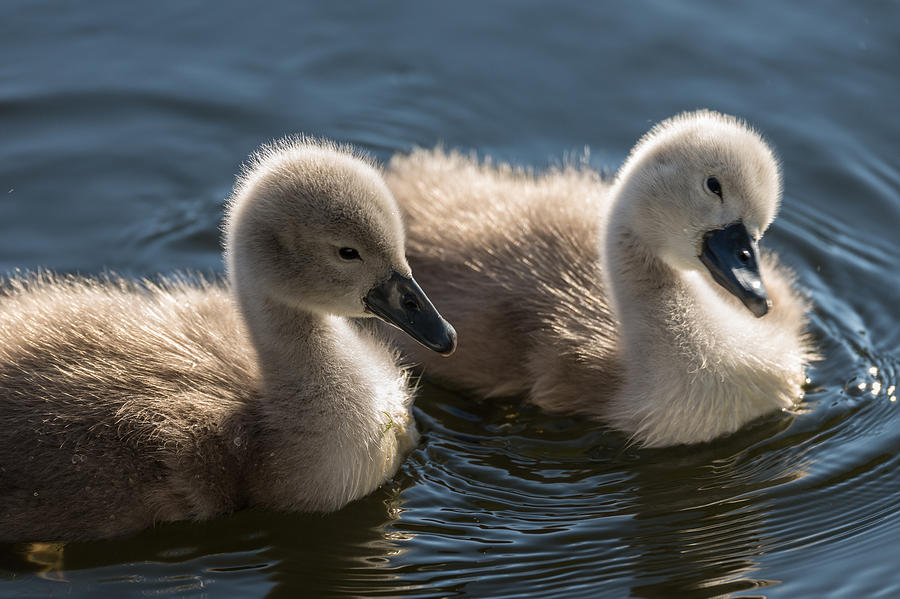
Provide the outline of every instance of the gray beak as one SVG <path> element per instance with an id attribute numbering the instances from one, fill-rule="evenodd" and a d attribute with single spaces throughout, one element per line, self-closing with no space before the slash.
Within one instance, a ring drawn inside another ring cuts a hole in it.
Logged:
<path id="1" fill-rule="evenodd" d="M 771 307 L 771 301 L 761 279 L 759 268 L 759 253 L 757 243 L 753 240 L 742 222 L 738 221 L 723 228 L 711 231 L 705 234 L 702 248 L 699 258 L 709 271 L 716 282 L 739 299 L 757 318 L 765 315 Z"/>
<path id="2" fill-rule="evenodd" d="M 439 314 L 423 291 L 413 278 L 404 276 L 394 270 L 389 278 L 369 291 L 363 300 L 368 312 L 405 332 L 425 347 L 446 356 L 455 352 L 457 337 L 455 329 Z"/>

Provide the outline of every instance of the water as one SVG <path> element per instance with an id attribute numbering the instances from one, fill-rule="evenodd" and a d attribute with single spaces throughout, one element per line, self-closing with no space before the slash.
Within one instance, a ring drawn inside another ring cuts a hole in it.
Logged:
<path id="1" fill-rule="evenodd" d="M 0 272 L 37 267 L 94 273 L 109 269 L 135 276 L 184 269 L 221 272 L 217 224 L 238 163 L 260 142 L 291 132 L 307 132 L 355 143 L 378 157 L 438 142 L 538 168 L 590 151 L 590 164 L 612 172 L 649 125 L 681 110 L 706 107 L 742 116 L 761 128 L 780 154 L 785 176 L 785 206 L 764 244 L 779 251 L 815 302 L 811 326 L 824 357 L 809 373 L 808 395 L 798 416 L 777 416 L 707 446 L 650 451 L 627 448 L 620 437 L 579 419 L 555 418 L 512 401 L 482 403 L 437 387 L 426 387 L 416 405 L 423 440 L 394 479 L 371 496 L 327 517 L 247 511 L 206 523 L 166 525 L 123 540 L 55 546 L 0 546 L 0 597 L 139 597 L 451 596 L 500 597 L 893 597 L 900 593 L 896 556 L 900 537 L 900 401 L 900 250 L 896 241 L 900 220 L 898 22 L 898 2 L 618 3 L 534 2 L 372 3 L 288 2 L 250 9 L 244 3 L 165 2 L 139 9 L 135 4 L 99 1 L 89 4 L 7 0 L 0 12 Z"/>

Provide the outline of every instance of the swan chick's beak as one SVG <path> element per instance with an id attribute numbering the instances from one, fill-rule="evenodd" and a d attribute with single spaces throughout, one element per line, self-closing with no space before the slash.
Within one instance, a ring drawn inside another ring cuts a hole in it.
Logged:
<path id="1" fill-rule="evenodd" d="M 772 304 L 761 278 L 759 268 L 759 254 L 757 242 L 753 240 L 742 222 L 738 221 L 723 228 L 710 231 L 704 235 L 701 253 L 699 257 L 717 283 L 740 300 L 757 317 L 761 317 L 767 313 Z"/>
<path id="2" fill-rule="evenodd" d="M 457 334 L 454 328 L 439 314 L 426 295 L 411 276 L 407 277 L 393 270 L 390 277 L 369 291 L 363 300 L 368 312 L 405 332 L 425 347 L 446 356 L 452 354 L 456 350 Z"/>

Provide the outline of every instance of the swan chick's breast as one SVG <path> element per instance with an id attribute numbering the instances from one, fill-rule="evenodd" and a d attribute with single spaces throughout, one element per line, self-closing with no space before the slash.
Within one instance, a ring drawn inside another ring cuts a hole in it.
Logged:
<path id="1" fill-rule="evenodd" d="M 325 317 L 334 345 L 341 348 L 341 360 L 318 365 L 316 370 L 323 369 L 304 393 L 316 398 L 309 403 L 299 397 L 294 413 L 275 415 L 293 421 L 286 424 L 294 435 L 277 435 L 278 444 L 267 444 L 260 450 L 265 457 L 260 463 L 258 503 L 274 507 L 326 512 L 338 509 L 350 501 L 366 496 L 395 475 L 406 456 L 418 444 L 419 436 L 412 413 L 413 391 L 409 383 L 410 372 L 398 367 L 395 355 L 380 338 L 362 332 L 354 322 L 337 317 Z"/>
<path id="2" fill-rule="evenodd" d="M 627 432 L 644 446 L 655 447 L 706 442 L 736 431 L 749 422 L 770 413 L 793 409 L 802 397 L 806 363 L 816 358 L 804 328 L 808 303 L 792 286 L 792 274 L 777 264 L 774 256 L 767 254 L 762 257 L 766 281 L 774 299 L 773 309 L 762 319 L 757 319 L 739 304 L 723 301 L 725 292 L 713 287 L 698 273 L 683 273 L 684 296 L 672 298 L 665 327 L 658 329 L 659 343 L 653 346 L 641 344 L 641 363 L 632 360 L 621 390 L 608 404 L 605 418 L 616 427 Z"/>
<path id="3" fill-rule="evenodd" d="M 342 497 L 358 498 L 370 493 L 384 482 L 394 476 L 407 455 L 418 443 L 419 435 L 412 413 L 413 396 L 409 384 L 410 372 L 396 367 L 396 354 L 386 349 L 385 343 L 377 337 L 359 334 L 353 322 L 335 318 L 332 326 L 346 332 L 346 342 L 342 344 L 349 362 L 358 368 L 353 378 L 360 381 L 359 390 L 366 398 L 355 417 L 344 414 L 340 422 L 344 429 L 336 435 L 338 446 L 347 449 L 336 452 L 334 468 L 343 473 L 341 489 L 336 498 L 339 503 Z"/>

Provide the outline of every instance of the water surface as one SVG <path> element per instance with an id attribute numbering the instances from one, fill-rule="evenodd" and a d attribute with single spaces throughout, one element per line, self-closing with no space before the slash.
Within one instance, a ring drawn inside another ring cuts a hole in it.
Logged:
<path id="1" fill-rule="evenodd" d="M 0 270 L 39 268 L 94 274 L 108 269 L 136 276 L 187 269 L 221 273 L 218 234 L 222 205 L 241 160 L 260 142 L 296 131 L 355 143 L 383 161 L 397 151 L 440 143 L 538 169 L 583 155 L 597 168 L 613 173 L 637 138 L 655 122 L 682 110 L 706 107 L 742 116 L 763 131 L 780 156 L 786 179 L 783 210 L 764 243 L 791 265 L 814 302 L 811 327 L 824 358 L 810 371 L 807 398 L 796 415 L 776 415 L 708 446 L 649 451 L 628 447 L 621 437 L 580 419 L 551 417 L 514 401 L 487 402 L 426 385 L 415 411 L 424 438 L 395 479 L 369 497 L 327 516 L 247 511 L 206 523 L 169 524 L 123 540 L 43 546 L 0 545 L 0 597 L 131 597 L 458 596 L 491 597 L 893 597 L 900 592 L 895 556 L 900 549 L 899 396 L 900 349 L 900 180 L 897 107 L 900 5 L 896 2 L 726 3 L 471 2 L 278 3 L 252 8 L 237 2 L 163 2 L 147 8 L 102 0 L 89 5 L 9 0 L 0 9 Z"/>

